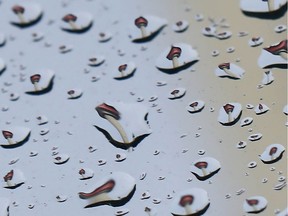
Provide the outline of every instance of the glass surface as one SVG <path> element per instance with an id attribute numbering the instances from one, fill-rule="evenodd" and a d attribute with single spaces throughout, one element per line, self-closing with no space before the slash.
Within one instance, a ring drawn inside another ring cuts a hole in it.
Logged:
<path id="1" fill-rule="evenodd" d="M 274 190 L 280 176 L 287 178 L 287 151 L 284 152 L 280 160 L 271 164 L 264 164 L 259 157 L 268 145 L 276 143 L 283 145 L 287 149 L 287 116 L 282 111 L 287 102 L 287 68 L 271 67 L 275 79 L 271 84 L 259 86 L 267 69 L 260 68 L 257 63 L 262 49 L 287 38 L 287 30 L 277 34 L 274 29 L 278 24 L 287 25 L 287 13 L 275 18 L 250 15 L 241 12 L 240 1 L 177 0 L 137 1 L 128 0 L 116 1 L 88 0 L 38 1 L 44 13 L 41 20 L 31 27 L 20 28 L 9 23 L 16 16 L 11 11 L 12 6 L 23 1 L 0 1 L 0 32 L 6 36 L 6 43 L 0 47 L 0 57 L 6 64 L 6 69 L 0 76 L 0 130 L 14 126 L 27 127 L 31 129 L 29 140 L 21 146 L 13 148 L 0 148 L 0 169 L 1 181 L 0 196 L 10 200 L 10 215 L 82 215 L 114 215 L 116 211 L 126 208 L 130 211 L 127 215 L 149 215 L 144 211 L 146 206 L 153 210 L 153 216 L 170 215 L 173 200 L 181 191 L 196 187 L 204 189 L 209 195 L 210 205 L 204 215 L 216 216 L 225 215 L 249 215 L 243 211 L 243 204 L 247 198 L 254 196 L 264 196 L 268 202 L 267 208 L 258 215 L 275 215 L 274 211 L 287 209 L 287 186 L 280 190 Z M 120 101 L 127 104 L 132 103 L 141 104 L 149 110 L 148 119 L 152 133 L 143 139 L 133 150 L 114 147 L 94 125 L 102 127 L 118 140 L 122 138 L 110 123 L 98 115 L 95 107 L 105 102 L 113 104 Z M 89 208 L 84 208 L 86 202 L 78 197 L 80 191 L 88 192 L 95 188 L 97 182 L 112 172 L 121 171 L 133 176 L 136 182 L 136 190 L 132 198 L 123 206 L 116 207 L 105 205 Z M 183 43 L 191 45 L 199 54 L 199 60 L 188 67 L 175 73 L 163 72 L 156 67 L 156 61 L 163 51 L 175 43 Z M 167 24 L 151 41 L 137 43 L 132 42 L 129 36 L 131 30 L 140 31 L 134 24 L 136 17 L 151 15 L 167 20 Z M 77 34 L 64 31 L 60 28 L 63 23 L 62 17 L 68 13 L 83 11 L 93 14 L 93 24 L 87 32 Z M 50 92 L 40 95 L 26 95 L 27 87 L 34 89 L 29 77 L 44 69 L 49 69 L 55 72 L 54 83 Z M 199 180 L 191 172 L 192 163 L 202 157 L 212 157 L 220 162 L 221 168 L 215 175 L 203 181 Z M 242 104 L 242 114 L 238 122 L 230 126 L 224 126 L 217 121 L 220 108 L 225 104 L 234 102 Z M 215 75 L 215 70 L 220 63 L 230 62 L 244 69 L 245 73 L 241 79 L 221 78 Z M 24 172 L 25 184 L 13 189 L 2 188 L 5 183 L 3 178 L 11 169 L 18 169 Z M 202 34 L 202 29 L 214 24 L 219 32 L 226 30 L 232 32 L 232 37 L 222 40 L 215 37 L 207 37 Z M 113 79 L 119 75 L 118 67 L 129 62 L 135 62 L 136 70 L 132 76 L 122 80 Z M 205 101 L 205 107 L 200 112 L 194 113 L 187 112 L 187 105 L 196 100 Z M 266 114 L 256 115 L 253 109 L 247 109 L 246 104 L 253 104 L 256 108 L 260 102 L 271 108 Z M 52 154 L 56 151 L 70 156 L 66 163 L 59 165 L 55 164 Z M 87 180 L 79 180 L 78 171 L 82 168 L 89 168 L 94 171 L 94 176 Z M 170 92 L 178 88 L 186 88 L 186 93 L 182 98 L 172 100 L 168 99 Z M 173 25 L 182 20 L 188 21 L 189 26 L 184 32 L 173 32 Z M 105 62 L 98 66 L 89 66 L 89 59 L 96 56 L 104 56 Z M 263 44 L 255 47 L 249 47 L 249 40 L 254 37 L 263 37 Z M 82 90 L 82 95 L 76 99 L 68 99 L 68 90 Z M 100 32 L 110 33 L 112 37 L 108 42 L 98 42 Z M 252 117 L 253 121 L 250 125 L 241 127 L 239 122 L 246 117 Z M 48 123 L 39 126 L 37 118 L 42 115 L 48 118 Z M 261 133 L 263 137 L 257 141 L 248 140 L 249 135 Z M 115 156 L 120 153 L 126 155 L 126 159 L 120 162 L 115 161 Z M 43 34 L 43 39 L 34 42 L 32 34 Z M 59 47 L 64 45 L 72 51 L 60 54 Z M 247 142 L 247 147 L 238 150 L 237 144 L 241 141 Z M 66 202 L 57 202 L 57 195 L 67 196 Z M 141 199 L 141 195 L 147 191 L 152 195 L 149 199 Z M 11 93 L 20 95 L 17 100 L 11 100 Z M 254 168 L 247 167 L 252 160 L 258 165 Z M 239 37 L 238 32 L 248 32 L 247 36 Z M 138 179 L 144 171 L 147 176 L 142 180 Z M 211 53 L 215 50 L 219 51 L 219 55 L 214 57 Z M 235 193 L 242 188 L 246 189 L 241 195 Z M 159 81 L 168 83 L 163 86 L 156 86 Z M 33 150 L 39 153 L 33 157 L 29 156 Z M 106 160 L 106 164 L 99 166 L 99 160 Z M 197 21 L 197 15 L 203 15 L 203 20 Z M 12 159 L 19 159 L 16 163 L 9 165 Z M 150 97 L 158 97 L 155 101 L 149 102 Z M 153 199 L 162 201 L 158 204 L 154 204 Z M 269 179 L 266 183 L 262 183 L 263 178 Z M 97 150 L 89 152 L 91 146 Z M 168 194 L 174 197 L 167 200 Z M 33 209 L 28 208 L 33 203 Z M 136 101 L 143 98 L 142 102 Z"/>

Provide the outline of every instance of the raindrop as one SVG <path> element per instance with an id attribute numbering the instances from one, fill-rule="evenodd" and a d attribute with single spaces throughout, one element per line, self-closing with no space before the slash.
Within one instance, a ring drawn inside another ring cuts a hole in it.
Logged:
<path id="1" fill-rule="evenodd" d="M 34 32 L 30 35 L 32 36 L 32 41 L 37 42 L 43 39 L 44 37 L 44 33 L 40 32 Z"/>
<path id="2" fill-rule="evenodd" d="M 176 88 L 172 90 L 171 90 L 168 96 L 168 98 L 174 100 L 174 99 L 178 99 L 184 96 L 186 92 L 186 89 L 182 88 Z"/>
<path id="3" fill-rule="evenodd" d="M 81 89 L 77 88 L 73 89 L 72 89 L 68 91 L 67 90 L 68 98 L 69 99 L 77 99 L 81 97 L 83 93 L 83 91 Z"/>
<path id="4" fill-rule="evenodd" d="M 72 45 L 60 45 L 58 48 L 60 53 L 64 54 L 69 52 L 72 51 L 73 47 Z"/>
<path id="5" fill-rule="evenodd" d="M 254 107 L 255 106 L 251 104 L 247 104 L 246 107 L 248 109 L 253 109 Z"/>
<path id="6" fill-rule="evenodd" d="M 280 24 L 281 25 L 277 25 L 274 29 L 274 30 L 276 33 L 280 33 L 286 31 L 287 27 L 288 26 L 284 25 Z"/>
<path id="7" fill-rule="evenodd" d="M 261 133 L 257 133 L 255 134 L 251 134 L 248 138 L 248 140 L 252 141 L 256 141 L 262 138 L 262 134 Z"/>
<path id="8" fill-rule="evenodd" d="M 66 163 L 69 159 L 70 157 L 66 154 L 57 154 L 57 155 L 54 159 L 54 163 L 58 165 Z"/>
<path id="9" fill-rule="evenodd" d="M 261 182 L 263 183 L 267 183 L 268 181 L 268 179 L 266 178 L 262 178 Z"/>
<path id="10" fill-rule="evenodd" d="M 203 20 L 204 19 L 204 15 L 202 14 L 197 13 L 194 17 L 195 20 L 199 22 Z"/>
<path id="11" fill-rule="evenodd" d="M 178 21 L 174 24 L 172 26 L 173 31 L 178 32 L 178 33 L 183 32 L 187 30 L 189 26 L 189 22 L 186 20 L 182 20 Z"/>
<path id="12" fill-rule="evenodd" d="M 152 102 L 158 99 L 159 98 L 155 95 L 156 96 L 151 96 L 148 101 L 151 102 Z"/>
<path id="13" fill-rule="evenodd" d="M 155 150 L 153 153 L 153 155 L 157 155 L 161 152 L 159 150 Z"/>
<path id="14" fill-rule="evenodd" d="M 257 162 L 255 161 L 251 161 L 250 163 L 249 161 L 248 168 L 255 168 L 257 166 Z"/>
<path id="15" fill-rule="evenodd" d="M 144 99 L 143 97 L 138 97 L 137 100 L 137 102 L 141 102 L 145 100 Z"/>
<path id="16" fill-rule="evenodd" d="M 167 85 L 167 82 L 165 81 L 157 81 L 156 86 L 158 86 L 158 87 Z"/>
<path id="17" fill-rule="evenodd" d="M 155 198 L 152 200 L 153 204 L 160 204 L 161 203 L 161 199 L 159 198 Z"/>
<path id="18" fill-rule="evenodd" d="M 102 43 L 107 42 L 112 38 L 112 34 L 109 32 L 100 32 L 98 35 L 98 41 Z"/>
<path id="19" fill-rule="evenodd" d="M 57 202 L 64 202 L 69 198 L 65 195 L 57 195 L 56 198 Z"/>
<path id="20" fill-rule="evenodd" d="M 151 195 L 150 194 L 147 190 L 146 192 L 145 192 L 141 194 L 141 198 L 142 200 L 145 199 L 149 199 Z"/>
<path id="21" fill-rule="evenodd" d="M 115 158 L 116 156 L 115 160 L 116 162 L 120 162 L 125 160 L 126 158 L 126 154 L 122 153 L 120 153 L 116 154 Z"/>
<path id="22" fill-rule="evenodd" d="M 226 194 L 225 197 L 225 199 L 227 199 L 231 198 L 231 194 Z"/>
<path id="23" fill-rule="evenodd" d="M 105 165 L 107 161 L 103 159 L 99 159 L 101 160 L 98 160 L 98 166 L 100 166 Z"/>
<path id="24" fill-rule="evenodd" d="M 249 117 L 244 118 L 243 121 L 242 119 L 240 124 L 241 126 L 242 127 L 249 125 L 253 122 L 253 118 Z"/>
<path id="25" fill-rule="evenodd" d="M 65 31 L 70 32 L 82 33 L 87 31 L 92 25 L 93 21 L 93 17 L 92 14 L 85 12 L 76 12 L 68 14 L 67 14 L 64 16 L 62 18 L 61 28 Z"/>
<path id="26" fill-rule="evenodd" d="M 286 180 L 285 176 L 280 176 L 279 178 L 278 176 L 278 181 L 281 182 L 285 181 Z"/>
<path id="27" fill-rule="evenodd" d="M 17 93 L 10 93 L 10 95 L 9 96 L 11 101 L 17 101 L 19 99 L 20 95 Z"/>
<path id="28" fill-rule="evenodd" d="M 45 135 L 49 133 L 49 129 L 47 128 L 43 128 L 45 129 L 41 129 L 40 134 L 40 135 L 44 136 L 42 135 Z"/>
<path id="29" fill-rule="evenodd" d="M 125 215 L 129 213 L 129 209 L 125 208 L 118 210 L 115 212 L 115 216 L 121 216 Z"/>
<path id="30" fill-rule="evenodd" d="M 211 55 L 214 57 L 218 56 L 220 53 L 218 50 L 213 50 L 212 52 L 211 50 Z"/>
<path id="31" fill-rule="evenodd" d="M 28 207 L 29 209 L 33 209 L 35 205 L 36 204 L 32 203 L 28 205 Z"/>
<path id="32" fill-rule="evenodd" d="M 236 195 L 240 195 L 244 193 L 246 190 L 245 188 L 242 188 L 236 191 Z"/>
<path id="33" fill-rule="evenodd" d="M 244 31 L 240 31 L 239 33 L 238 31 L 238 37 L 243 37 L 248 35 L 248 32 Z"/>
<path id="34" fill-rule="evenodd" d="M 23 27 L 27 27 L 32 25 L 36 23 L 41 19 L 43 12 L 42 8 L 39 4 L 30 2 L 23 2 L 20 4 L 15 5 L 11 8 L 11 12 L 12 12 L 16 15 L 12 17 L 11 18 L 11 23 L 16 26 Z"/>
<path id="35" fill-rule="evenodd" d="M 252 197 L 246 198 L 243 204 L 243 210 L 248 213 L 258 213 L 262 211 L 266 208 L 268 202 L 267 202 L 266 198 L 265 198 L 261 196 L 254 196 Z"/>
<path id="36" fill-rule="evenodd" d="M 38 152 L 36 151 L 31 151 L 29 154 L 30 157 L 34 157 L 38 155 Z"/>
<path id="37" fill-rule="evenodd" d="M 80 174 L 79 179 L 82 180 L 86 180 L 91 178 L 95 175 L 94 174 L 93 170 L 92 170 L 88 168 L 81 168 L 78 172 L 79 176 Z"/>
<path id="38" fill-rule="evenodd" d="M 261 45 L 264 41 L 265 40 L 261 37 L 252 37 L 248 42 L 249 46 L 251 47 L 255 47 Z"/>
<path id="39" fill-rule="evenodd" d="M 12 165 L 18 162 L 19 160 L 19 158 L 15 158 L 13 159 L 7 164 Z"/>
<path id="40" fill-rule="evenodd" d="M 228 47 L 226 50 L 227 53 L 233 53 L 235 51 L 235 47 L 231 46 L 232 47 Z"/>
<path id="41" fill-rule="evenodd" d="M 144 180 L 147 174 L 148 173 L 144 172 L 140 174 L 139 178 L 140 180 Z"/>

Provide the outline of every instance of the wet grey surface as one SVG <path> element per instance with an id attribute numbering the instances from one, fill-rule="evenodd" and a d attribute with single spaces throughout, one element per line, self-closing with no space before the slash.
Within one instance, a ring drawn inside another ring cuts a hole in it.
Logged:
<path id="1" fill-rule="evenodd" d="M 268 201 L 268 207 L 259 215 L 274 215 L 274 209 L 283 209 L 287 207 L 287 196 L 286 187 L 279 191 L 273 190 L 280 175 L 287 176 L 287 154 L 285 150 L 281 160 L 273 164 L 264 164 L 258 156 L 272 143 L 279 143 L 287 148 L 287 116 L 281 111 L 287 103 L 287 73 L 286 69 L 272 68 L 275 82 L 258 90 L 257 85 L 261 83 L 264 70 L 258 67 L 257 61 L 262 48 L 284 39 L 287 32 L 275 33 L 273 29 L 277 25 L 286 23 L 286 16 L 273 20 L 245 16 L 240 10 L 238 2 L 178 1 L 137 2 L 128 0 L 118 1 L 38 1 L 44 9 L 43 19 L 34 26 L 22 30 L 9 24 L 10 8 L 17 1 L 2 1 L 0 8 L 0 29 L 7 37 L 7 42 L 0 50 L 0 57 L 7 63 L 7 68 L 0 77 L 0 108 L 8 107 L 8 111 L 0 111 L 0 130 L 8 124 L 15 126 L 26 126 L 32 129 L 29 141 L 20 147 L 12 149 L 0 148 L 0 173 L 2 177 L 13 168 L 22 170 L 26 178 L 26 183 L 13 191 L 0 187 L 0 196 L 9 198 L 11 202 L 10 215 L 111 215 L 123 207 L 102 206 L 84 209 L 85 202 L 78 197 L 78 192 L 90 190 L 97 181 L 111 172 L 120 171 L 127 172 L 136 179 L 136 191 L 133 197 L 124 207 L 130 209 L 129 215 L 147 215 L 144 211 L 146 206 L 156 211 L 157 215 L 170 215 L 170 207 L 173 199 L 166 199 L 168 193 L 174 196 L 178 192 L 193 187 L 200 187 L 208 192 L 211 204 L 204 215 L 245 215 L 242 209 L 245 198 L 256 195 L 264 196 Z M 114 147 L 93 125 L 106 125 L 106 129 L 119 139 L 117 131 L 96 113 L 95 107 L 106 101 L 136 102 L 138 97 L 144 97 L 142 104 L 148 108 L 149 112 L 148 118 L 152 131 L 133 151 L 129 152 Z M 199 52 L 200 60 L 189 68 L 172 75 L 159 71 L 155 66 L 156 59 L 164 49 L 176 42 L 188 43 Z M 146 13 L 167 19 L 168 25 L 152 41 L 145 43 L 132 43 L 128 36 L 135 18 Z M 52 69 L 55 73 L 54 85 L 51 92 L 39 96 L 25 95 L 25 85 L 30 82 L 28 75 L 24 82 L 20 82 L 20 74 L 34 73 L 43 68 Z M 90 30 L 82 34 L 73 34 L 62 31 L 60 25 L 62 16 L 71 11 L 86 11 L 94 14 L 94 24 Z M 234 126 L 224 126 L 217 122 L 218 112 L 221 106 L 230 102 L 237 102 L 243 104 L 242 118 L 253 117 L 254 121 L 250 126 L 240 127 L 240 120 Z M 198 180 L 190 171 L 192 162 L 201 157 L 197 154 L 200 149 L 206 150 L 204 156 L 216 158 L 222 164 L 219 172 L 205 181 Z M 208 17 L 218 20 L 224 17 L 230 25 L 229 30 L 233 32 L 232 38 L 225 40 L 205 37 L 201 33 L 201 29 L 210 24 Z M 232 80 L 216 77 L 214 71 L 218 64 L 228 61 L 235 62 L 238 57 L 241 61 L 235 63 L 246 70 L 243 80 Z M 133 77 L 120 81 L 112 78 L 118 73 L 118 66 L 132 60 L 138 67 Z M 57 152 L 70 155 L 69 162 L 58 166 L 53 163 L 52 150 L 53 146 L 58 146 Z M 201 112 L 192 114 L 185 109 L 192 100 L 205 100 L 205 107 Z M 262 115 L 256 115 L 254 111 L 244 108 L 248 102 L 256 106 L 261 102 L 269 106 L 271 110 Z M 187 19 L 190 23 L 188 30 L 182 33 L 174 33 L 171 26 L 180 19 Z M 187 91 L 183 98 L 175 100 L 168 100 L 169 90 L 183 86 Z M 78 171 L 85 166 L 95 171 L 94 178 L 80 182 Z M 106 60 L 100 67 L 90 67 L 87 63 L 90 57 L 98 54 L 106 56 Z M 82 88 L 83 96 L 75 100 L 67 100 L 67 91 L 73 88 Z M 249 47 L 248 41 L 252 36 L 264 36 L 264 44 L 254 48 Z M 98 33 L 108 31 L 112 33 L 112 39 L 106 43 L 97 42 Z M 36 31 L 44 32 L 44 39 L 38 42 L 32 42 L 31 34 Z M 40 115 L 46 115 L 49 121 L 46 125 L 38 126 L 36 117 Z M 73 50 L 65 54 L 59 53 L 58 48 L 62 45 L 73 45 Z M 247 137 L 254 133 L 262 133 L 263 137 L 258 141 L 250 142 Z M 124 152 L 128 157 L 122 162 L 114 162 L 115 154 Z M 66 194 L 69 198 L 63 203 L 57 203 L 56 195 Z M 9 101 L 10 92 L 17 92 L 20 96 L 17 101 Z M 236 144 L 242 140 L 247 141 L 247 146 L 243 149 L 237 149 Z M 154 95 L 158 96 L 156 108 L 147 100 Z M 151 195 L 151 199 L 141 200 L 141 194 L 148 190 Z M 204 20 L 200 22 L 195 21 L 194 16 L 198 13 L 204 14 Z M 249 36 L 237 37 L 238 31 L 249 31 Z M 220 56 L 211 57 L 211 51 L 216 49 L 220 51 Z M 251 169 L 246 166 L 252 161 L 257 161 L 257 166 Z M 49 133 L 43 136 L 38 133 L 45 128 L 49 128 Z M 234 53 L 226 53 L 226 49 L 232 46 L 236 47 Z M 156 86 L 157 81 L 167 81 L 167 86 Z M 147 172 L 145 180 L 138 180 L 141 172 Z M 32 150 L 39 151 L 36 157 L 28 157 Z M 12 165 L 7 165 L 10 161 L 19 156 L 19 161 Z M 100 159 L 108 160 L 104 166 L 97 166 Z M 236 196 L 236 191 L 245 187 L 245 193 Z M 98 148 L 95 152 L 89 153 L 88 146 Z M 154 198 L 161 199 L 161 204 L 152 204 Z M 27 207 L 30 203 L 36 204 L 32 210 Z M 95 82 L 90 81 L 95 76 L 101 78 Z M 158 176 L 165 176 L 165 180 L 158 180 Z M 119 50 L 123 51 L 126 55 L 119 56 Z M 13 202 L 20 203 L 17 207 L 13 207 Z M 231 198 L 225 199 L 226 194 L 231 194 Z M 267 177 L 268 183 L 260 182 Z M 211 107 L 215 108 L 215 112 L 209 112 Z M 159 150 L 160 154 L 154 155 L 155 150 Z M 275 167 L 275 171 L 270 171 L 270 167 Z M 52 45 L 46 48 L 45 43 Z"/>

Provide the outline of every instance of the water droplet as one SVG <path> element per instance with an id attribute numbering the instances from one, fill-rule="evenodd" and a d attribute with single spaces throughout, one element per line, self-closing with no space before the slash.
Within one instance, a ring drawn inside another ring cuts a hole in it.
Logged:
<path id="1" fill-rule="evenodd" d="M 199 149 L 197 153 L 200 155 L 204 155 L 205 154 L 205 150 L 204 149 L 200 149 L 200 151 Z"/>
<path id="2" fill-rule="evenodd" d="M 140 180 L 144 180 L 145 176 L 146 178 L 147 173 L 145 172 L 144 172 L 140 174 L 139 178 Z"/>
<path id="3" fill-rule="evenodd" d="M 120 153 L 116 154 L 115 158 L 116 156 L 115 160 L 116 162 L 120 162 L 125 160 L 126 158 L 126 154 L 122 153 Z"/>
<path id="4" fill-rule="evenodd" d="M 64 202 L 69 198 L 65 195 L 57 195 L 56 198 L 57 202 Z"/>
<path id="5" fill-rule="evenodd" d="M 142 200 L 145 199 L 149 199 L 151 195 L 150 194 L 148 191 L 145 191 L 145 192 L 141 194 L 141 198 Z"/>
<path id="6" fill-rule="evenodd" d="M 261 139 L 262 138 L 262 134 L 261 133 L 257 133 L 255 134 L 251 134 L 248 138 L 248 140 L 252 141 L 256 141 Z"/>
<path id="7" fill-rule="evenodd" d="M 160 204 L 161 203 L 161 199 L 159 198 L 155 198 L 152 200 L 153 204 Z"/>
<path id="8" fill-rule="evenodd" d="M 279 182 L 282 182 L 286 180 L 285 176 L 279 176 L 278 179 Z"/>
<path id="9" fill-rule="evenodd" d="M 248 168 L 255 168 L 257 166 L 257 162 L 255 161 L 251 161 L 250 163 L 249 161 Z"/>

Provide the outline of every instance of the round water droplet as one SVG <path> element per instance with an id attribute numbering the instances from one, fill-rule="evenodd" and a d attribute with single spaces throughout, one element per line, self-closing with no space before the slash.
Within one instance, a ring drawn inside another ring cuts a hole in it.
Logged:
<path id="1" fill-rule="evenodd" d="M 257 166 L 257 162 L 255 161 L 251 161 L 250 163 L 249 161 L 248 168 L 255 168 Z"/>
<path id="2" fill-rule="evenodd" d="M 218 50 L 213 50 L 212 52 L 211 50 L 211 55 L 214 57 L 218 56 L 220 53 Z"/>
<path id="3" fill-rule="evenodd" d="M 139 178 L 140 180 L 144 180 L 145 176 L 146 178 L 147 173 L 145 172 L 144 172 L 140 174 Z"/>
<path id="4" fill-rule="evenodd" d="M 36 151 L 31 151 L 29 154 L 30 157 L 33 157 L 38 155 L 38 152 Z"/>
<path id="5" fill-rule="evenodd" d="M 262 134 L 261 133 L 255 133 L 257 134 L 252 134 L 247 138 L 251 141 L 256 141 L 262 138 Z"/>
<path id="6" fill-rule="evenodd" d="M 235 47 L 231 46 L 232 47 L 228 47 L 226 50 L 227 53 L 233 53 L 235 51 Z"/>
<path id="7" fill-rule="evenodd" d="M 141 102 L 145 100 L 144 99 L 143 97 L 138 97 L 137 100 L 137 102 Z"/>
<path id="8" fill-rule="evenodd" d="M 57 202 L 64 202 L 69 198 L 65 195 L 57 195 L 56 198 Z"/>
<path id="9" fill-rule="evenodd" d="M 106 160 L 102 159 L 99 159 L 101 160 L 98 160 L 98 165 L 101 166 L 106 164 Z"/>
<path id="10" fill-rule="evenodd" d="M 152 200 L 153 204 L 160 204 L 161 203 L 161 199 L 159 198 L 155 198 Z"/>
<path id="11" fill-rule="evenodd" d="M 42 135 L 45 135 L 49 133 L 49 129 L 47 128 L 43 128 L 45 129 L 41 129 L 40 134 L 40 135 L 44 136 Z"/>
<path id="12" fill-rule="evenodd" d="M 225 199 L 227 199 L 231 198 L 231 194 L 226 194 L 225 197 Z"/>
<path id="13" fill-rule="evenodd" d="M 115 216 L 121 216 L 125 215 L 129 213 L 129 209 L 125 208 L 121 208 L 123 209 L 118 210 L 115 212 Z"/>
<path id="14" fill-rule="evenodd" d="M 159 98 L 155 95 L 156 96 L 152 96 L 149 98 L 149 102 L 152 102 L 158 99 Z"/>
<path id="15" fill-rule="evenodd" d="M 199 149 L 197 153 L 200 155 L 204 155 L 205 154 L 205 150 L 204 149 L 200 149 L 200 151 Z"/>
<path id="16" fill-rule="evenodd" d="M 237 148 L 240 149 L 244 148 L 248 145 L 247 144 L 245 141 L 241 141 L 237 144 Z"/>
<path id="17" fill-rule="evenodd" d="M 32 203 L 28 205 L 28 207 L 29 209 L 33 209 L 35 205 L 36 204 Z"/>
<path id="18" fill-rule="evenodd" d="M 151 195 L 150 194 L 147 190 L 146 192 L 145 192 L 141 194 L 141 198 L 142 200 L 145 199 L 149 199 Z"/>
<path id="19" fill-rule="evenodd" d="M 153 153 L 153 155 L 157 155 L 161 152 L 159 150 L 155 150 Z"/>
<path id="20" fill-rule="evenodd" d="M 122 153 L 120 153 L 116 154 L 115 158 L 116 156 L 115 160 L 116 162 L 120 162 L 125 160 L 126 158 L 126 154 Z"/>
<path id="21" fill-rule="evenodd" d="M 278 176 L 278 181 L 281 182 L 285 181 L 286 180 L 285 176 L 280 176 L 279 178 Z"/>
<path id="22" fill-rule="evenodd" d="M 254 107 L 255 106 L 251 104 L 247 104 L 246 107 L 248 109 L 253 109 Z"/>

